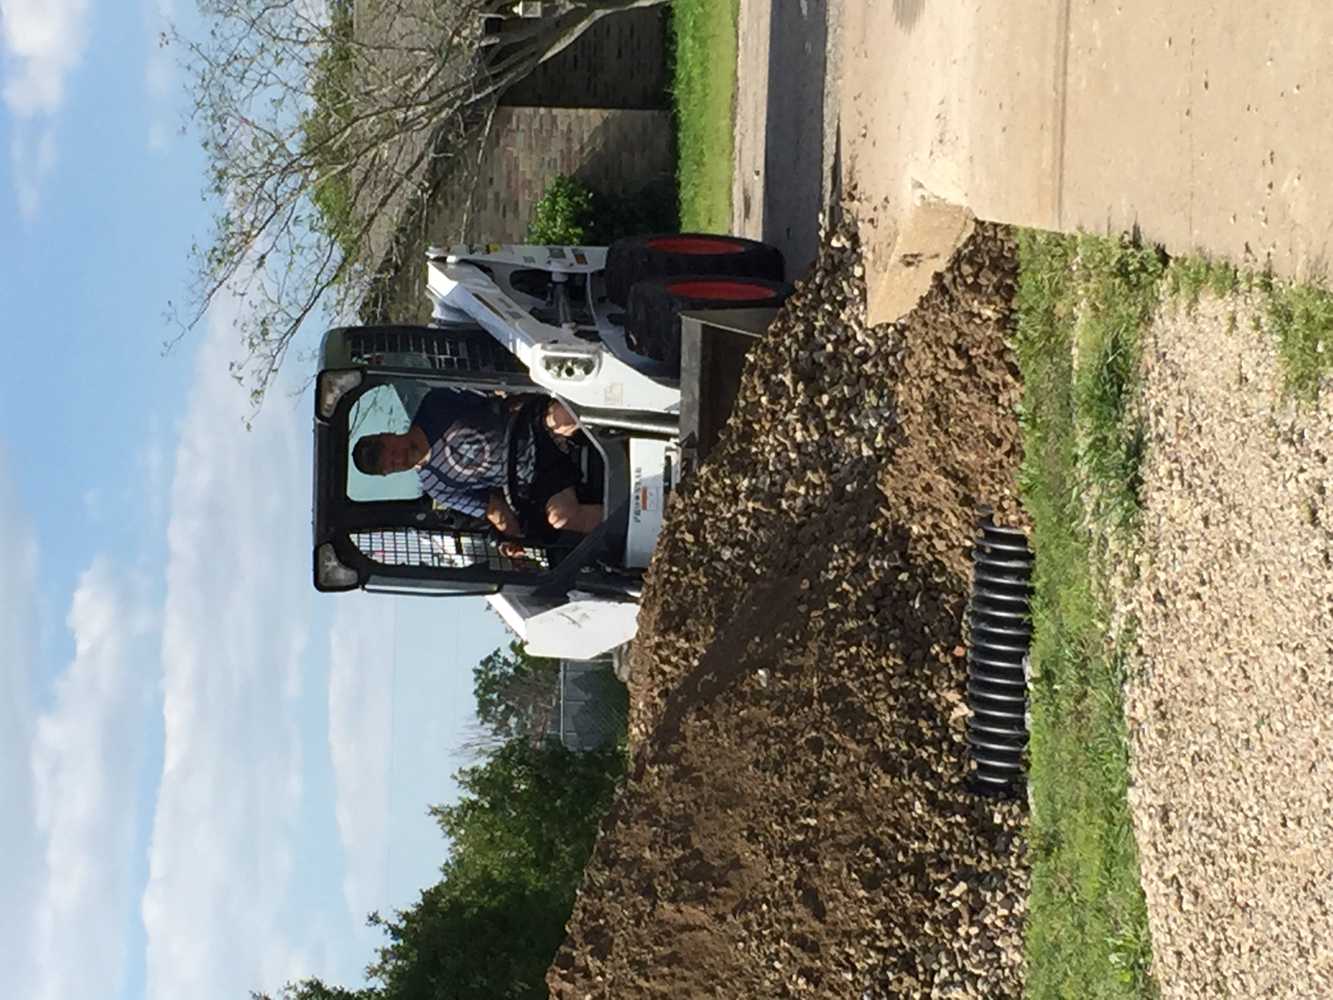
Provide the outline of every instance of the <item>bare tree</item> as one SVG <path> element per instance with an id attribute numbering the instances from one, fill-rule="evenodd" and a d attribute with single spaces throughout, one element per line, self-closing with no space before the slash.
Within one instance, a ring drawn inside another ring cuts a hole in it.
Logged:
<path id="1" fill-rule="evenodd" d="M 261 402 L 300 327 L 312 315 L 350 316 L 371 287 L 405 212 L 418 211 L 452 158 L 463 157 L 501 94 L 609 13 L 663 4 L 667 0 L 542 0 L 533 17 L 533 4 L 508 0 L 198 0 L 209 30 L 203 38 L 174 37 L 186 50 L 193 79 L 193 116 L 200 127 L 210 170 L 209 192 L 222 203 L 208 245 L 195 251 L 195 283 L 185 308 L 173 311 L 182 336 L 197 326 L 216 297 L 225 289 L 243 302 L 238 322 L 244 358 L 232 364 L 234 378 L 248 386 L 255 406 Z"/>

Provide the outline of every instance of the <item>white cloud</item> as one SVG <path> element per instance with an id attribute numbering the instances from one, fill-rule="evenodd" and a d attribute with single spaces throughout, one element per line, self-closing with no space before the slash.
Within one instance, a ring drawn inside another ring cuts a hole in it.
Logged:
<path id="1" fill-rule="evenodd" d="M 32 995 L 39 1000 L 53 1000 L 115 993 L 124 971 L 127 920 L 133 912 L 132 866 L 137 826 L 137 779 L 145 747 L 145 723 L 152 683 L 146 638 L 153 624 L 141 603 L 105 560 L 98 559 L 82 577 L 74 594 L 68 624 L 75 637 L 75 659 L 56 684 L 54 706 L 38 720 L 32 747 L 36 827 L 46 846 L 42 882 L 34 909 L 36 980 Z"/>
<path id="2" fill-rule="evenodd" d="M 31 938 L 23 929 L 29 927 L 30 902 L 37 887 L 37 871 L 41 860 L 40 849 L 30 818 L 33 808 L 31 773 L 28 765 L 32 731 L 31 673 L 36 641 L 36 591 L 38 550 L 30 527 L 11 486 L 4 450 L 0 445 L 0 550 L 6 553 L 6 570 L 0 573 L 0 814 L 5 817 L 0 833 L 0 928 L 0 966 L 12 983 L 5 991 L 9 996 L 25 996 L 31 992 Z"/>
<path id="3" fill-rule="evenodd" d="M 3 0 L 0 4 L 0 20 L 6 53 L 13 66 L 4 86 L 4 98 L 11 111 L 24 118 L 57 112 L 63 100 L 66 79 L 81 59 L 86 46 L 87 0 Z"/>
<path id="4" fill-rule="evenodd" d="M 10 151 L 20 209 L 29 220 L 38 212 L 42 182 L 54 167 L 57 155 L 53 122 L 64 103 L 67 80 L 81 62 L 87 46 L 88 0 L 0 0 L 0 37 L 8 69 L 2 91 L 6 106 L 17 121 L 12 131 Z"/>
<path id="5" fill-rule="evenodd" d="M 293 412 L 272 401 L 248 434 L 242 427 L 249 400 L 228 376 L 227 364 L 235 347 L 230 318 L 216 309 L 198 356 L 196 374 L 175 460 L 168 534 L 168 560 L 163 630 L 164 767 L 151 840 L 149 881 L 141 907 L 148 940 L 148 996 L 154 1000 L 243 996 L 253 988 L 274 989 L 289 977 L 314 971 L 300 966 L 311 944 L 285 923 L 302 793 L 302 764 L 296 715 L 311 594 L 308 576 L 308 474 Z"/>
<path id="6" fill-rule="evenodd" d="M 370 911 L 382 908 L 386 896 L 392 706 L 392 689 L 383 673 L 367 667 L 384 661 L 385 636 L 394 636 L 392 603 L 358 595 L 341 597 L 330 637 L 329 740 L 336 785 L 336 817 L 345 860 L 343 891 L 350 914 L 360 920 Z"/>
<path id="7" fill-rule="evenodd" d="M 10 487 L 0 452 L 0 549 L 9 554 L 0 584 L 0 812 L 6 819 L 0 826 L 0 925 L 0 963 L 6 982 L 4 995 L 40 1000 L 113 994 L 125 970 L 126 929 L 133 912 L 133 846 L 137 823 L 136 783 L 143 756 L 151 677 L 146 638 L 151 625 L 135 582 L 120 579 L 108 562 L 98 558 L 79 581 L 67 620 L 74 637 L 74 658 L 56 681 L 48 709 L 38 716 L 31 691 L 34 661 L 38 547 Z"/>
<path id="8" fill-rule="evenodd" d="M 56 162 L 56 151 L 54 130 L 49 126 L 40 126 L 20 121 L 14 124 L 10 147 L 10 155 L 18 204 L 22 216 L 31 221 L 38 213 L 44 180 L 54 169 Z"/>

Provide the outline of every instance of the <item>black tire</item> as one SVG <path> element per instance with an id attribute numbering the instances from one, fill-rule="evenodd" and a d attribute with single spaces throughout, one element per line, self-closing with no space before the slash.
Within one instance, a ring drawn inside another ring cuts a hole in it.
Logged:
<path id="1" fill-rule="evenodd" d="M 650 278 L 697 274 L 756 277 L 781 282 L 784 277 L 784 262 L 781 252 L 767 244 L 738 237 L 695 233 L 645 235 L 620 239 L 609 247 L 605 273 L 608 295 L 612 302 L 623 307 L 628 304 L 630 291 L 635 284 Z"/>
<path id="2" fill-rule="evenodd" d="M 625 328 L 628 344 L 636 352 L 663 362 L 675 370 L 679 370 L 681 349 L 680 312 L 698 309 L 774 307 L 781 305 L 791 293 L 791 288 L 782 282 L 747 276 L 711 275 L 681 275 L 640 281 L 631 288 Z M 746 287 L 754 290 L 752 295 L 744 294 Z"/>

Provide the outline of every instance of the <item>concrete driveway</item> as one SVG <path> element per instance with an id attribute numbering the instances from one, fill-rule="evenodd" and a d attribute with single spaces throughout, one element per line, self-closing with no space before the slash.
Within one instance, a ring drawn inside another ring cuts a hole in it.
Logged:
<path id="1" fill-rule="evenodd" d="M 1286 0 L 1282 5 L 1222 0 L 1163 4 L 1155 0 L 770 0 L 743 0 L 737 135 L 736 222 L 748 232 L 787 240 L 797 263 L 813 252 L 814 220 L 839 180 L 860 214 L 872 256 L 886 260 L 911 206 L 928 197 L 967 207 L 982 218 L 1056 230 L 1124 231 L 1137 225 L 1145 237 L 1177 253 L 1199 250 L 1303 278 L 1323 273 L 1333 233 L 1333 6 L 1323 0 Z M 814 184 L 817 143 L 820 183 Z"/>
<path id="2" fill-rule="evenodd" d="M 814 260 L 818 245 L 818 217 L 830 200 L 837 181 L 835 159 L 839 98 L 836 81 L 841 48 L 838 38 L 838 12 L 844 0 L 740 0 L 735 166 L 733 189 L 733 232 L 770 242 L 784 251 L 790 277 L 800 277 Z"/>
<path id="3" fill-rule="evenodd" d="M 916 185 L 933 195 L 971 207 L 980 217 L 1058 230 L 1120 231 L 1136 226 L 1175 253 L 1201 249 L 1237 260 L 1247 257 L 1292 277 L 1322 272 L 1333 229 L 1333 128 L 1333 5 L 1315 0 L 1289 0 L 1281 5 L 1234 2 L 1162 4 L 1148 0 L 1025 0 L 1021 5 L 959 0 L 896 0 L 892 3 L 848 3 L 844 18 L 842 117 L 850 167 L 865 199 L 901 206 Z"/>

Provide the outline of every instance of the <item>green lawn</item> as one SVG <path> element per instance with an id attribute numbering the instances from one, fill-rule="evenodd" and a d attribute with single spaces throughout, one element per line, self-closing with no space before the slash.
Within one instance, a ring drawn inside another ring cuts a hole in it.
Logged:
<path id="1" fill-rule="evenodd" d="M 1025 234 L 1020 242 L 1021 270 L 1017 348 L 1024 381 L 1024 502 L 1034 521 L 1035 576 L 1031 756 L 1033 886 L 1028 919 L 1028 995 L 1034 998 L 1142 998 L 1156 995 L 1148 971 L 1151 953 L 1135 843 L 1127 804 L 1128 756 L 1122 709 L 1123 666 L 1119 652 L 1107 648 L 1108 614 L 1095 577 L 1097 533 L 1132 538 L 1136 526 L 1138 470 L 1142 441 L 1128 411 L 1136 371 L 1139 329 L 1155 309 L 1163 267 L 1154 254 L 1124 244 L 1096 238 Z"/>
<path id="2" fill-rule="evenodd" d="M 729 232 L 731 227 L 731 198 L 734 140 L 733 129 L 736 80 L 738 0 L 673 0 L 674 62 L 673 94 L 677 121 L 678 175 L 681 227 L 685 231 Z"/>
<path id="3" fill-rule="evenodd" d="M 1024 504 L 1034 520 L 1035 575 L 1031 755 L 1033 881 L 1027 930 L 1028 992 L 1032 998 L 1150 998 L 1158 995 L 1150 974 L 1151 947 L 1127 796 L 1129 759 L 1123 714 L 1124 652 L 1134 625 L 1112 646 L 1105 572 L 1113 557 L 1122 560 L 1138 546 L 1140 469 L 1145 437 L 1133 409 L 1142 332 L 1161 303 L 1190 309 L 1205 292 L 1225 297 L 1255 296 L 1254 336 L 1273 336 L 1289 394 L 1310 401 L 1333 370 L 1333 296 L 1317 285 L 1300 285 L 1193 256 L 1172 260 L 1123 239 L 1026 233 L 1020 239 L 1019 321 L 1015 344 L 1024 381 Z"/>

